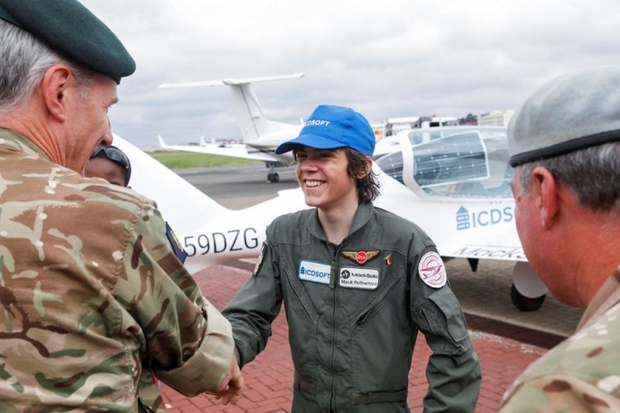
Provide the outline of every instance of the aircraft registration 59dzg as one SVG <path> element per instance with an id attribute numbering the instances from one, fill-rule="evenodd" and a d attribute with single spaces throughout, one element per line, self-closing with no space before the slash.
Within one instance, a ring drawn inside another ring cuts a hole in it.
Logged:
<path id="1" fill-rule="evenodd" d="M 514 221 L 514 202 L 510 188 L 513 171 L 508 164 L 508 150 L 505 127 L 458 126 L 415 129 L 400 132 L 392 143 L 393 151 L 375 160 L 373 170 L 378 175 L 381 186 L 381 194 L 375 202 L 375 206 L 391 211 L 416 223 L 430 235 L 444 259 L 467 258 L 474 271 L 479 260 L 501 260 L 514 262 L 512 300 L 520 310 L 534 310 L 542 305 L 547 289 L 531 269 L 521 247 Z M 266 226 L 277 216 L 305 208 L 303 193 L 299 188 L 279 191 L 276 197 L 243 210 L 233 211 L 222 206 L 150 156 L 116 135 L 114 143 L 127 153 L 133 164 L 131 187 L 156 201 L 164 217 L 171 225 L 189 255 L 185 265 L 194 273 L 208 266 L 245 258 L 256 258 L 265 237 Z"/>

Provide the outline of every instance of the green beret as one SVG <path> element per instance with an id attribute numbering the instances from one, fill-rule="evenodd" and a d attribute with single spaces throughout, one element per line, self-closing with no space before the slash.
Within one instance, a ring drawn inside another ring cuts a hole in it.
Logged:
<path id="1" fill-rule="evenodd" d="M 508 137 L 510 157 L 510 163 L 513 167 L 521 164 L 552 157 L 588 147 L 620 140 L 620 67 L 597 67 L 560 76 L 544 84 L 533 93 L 511 119 L 508 129 Z"/>
<path id="2" fill-rule="evenodd" d="M 110 77 L 119 83 L 121 78 L 132 74 L 135 70 L 135 63 L 121 42 L 107 26 L 80 3 L 75 0 L 0 0 L 0 18 L 28 32 L 60 54 L 97 72 Z"/>

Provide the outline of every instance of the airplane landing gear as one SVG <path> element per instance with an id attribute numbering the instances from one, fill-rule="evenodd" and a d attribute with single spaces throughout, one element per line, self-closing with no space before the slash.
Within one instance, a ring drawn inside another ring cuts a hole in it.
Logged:
<path id="1" fill-rule="evenodd" d="M 542 305 L 546 297 L 546 294 L 535 298 L 529 298 L 519 293 L 514 284 L 512 284 L 510 293 L 511 297 L 511 302 L 518 310 L 523 311 L 534 311 L 539 309 Z"/>
<path id="2" fill-rule="evenodd" d="M 548 292 L 547 288 L 537 275 L 534 272 L 527 262 L 518 262 L 513 269 L 513 283 L 511 287 L 511 300 L 514 306 L 521 311 L 534 311 L 539 309 L 542 305 Z"/>
<path id="3" fill-rule="evenodd" d="M 265 164 L 269 169 L 269 171 L 267 177 L 268 182 L 272 183 L 276 183 L 279 182 L 279 175 L 275 170 L 276 167 L 280 164 L 276 162 L 269 162 Z"/>

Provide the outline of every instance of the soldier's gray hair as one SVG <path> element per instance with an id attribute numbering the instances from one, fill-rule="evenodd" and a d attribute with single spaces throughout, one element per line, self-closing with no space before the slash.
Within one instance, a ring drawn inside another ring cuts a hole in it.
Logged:
<path id="1" fill-rule="evenodd" d="M 531 192 L 533 170 L 538 166 L 542 166 L 550 171 L 554 177 L 573 190 L 582 205 L 586 206 L 596 212 L 620 214 L 620 142 L 613 142 L 578 150 L 547 159 L 526 163 L 517 167 L 516 172 L 519 177 L 523 194 L 527 195 Z"/>
<path id="2" fill-rule="evenodd" d="M 95 79 L 96 73 L 82 66 L 63 57 L 38 40 L 31 34 L 7 22 L 0 20 L 0 59 L 2 63 L 0 67 L 0 114 L 14 110 L 28 101 L 37 86 L 41 82 L 46 70 L 57 64 L 63 64 L 69 67 L 78 85 L 82 98 L 87 99 L 91 87 Z"/>

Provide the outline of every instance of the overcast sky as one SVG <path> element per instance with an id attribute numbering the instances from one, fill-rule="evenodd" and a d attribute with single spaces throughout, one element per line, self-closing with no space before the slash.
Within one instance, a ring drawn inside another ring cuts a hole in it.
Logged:
<path id="1" fill-rule="evenodd" d="M 516 109 L 531 91 L 550 77 L 583 67 L 620 63 L 620 0 L 383 0 L 379 1 L 341 0 L 81 0 L 84 4 L 107 24 L 119 37 L 137 62 L 136 74 L 122 80 L 118 90 L 120 101 L 110 112 L 114 132 L 140 146 L 154 144 L 159 133 L 170 143 L 198 142 L 199 137 L 238 138 L 240 133 L 228 88 L 224 86 L 189 89 L 157 89 L 160 83 L 199 81 L 229 78 L 304 73 L 304 78 L 257 84 L 254 88 L 267 118 L 296 124 L 320 104 L 338 104 L 352 107 L 374 122 L 390 117 L 432 115 L 463 117 L 495 110 Z"/>

